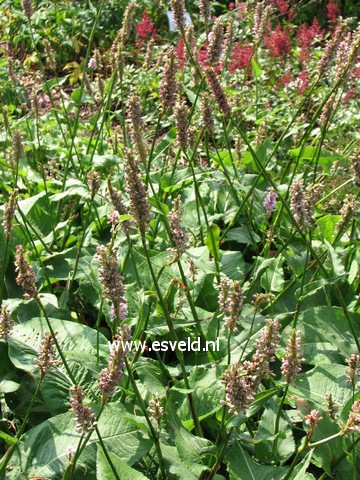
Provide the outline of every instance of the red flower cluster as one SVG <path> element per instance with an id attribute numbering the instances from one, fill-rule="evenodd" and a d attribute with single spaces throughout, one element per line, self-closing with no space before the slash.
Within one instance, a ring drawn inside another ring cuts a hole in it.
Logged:
<path id="1" fill-rule="evenodd" d="M 239 40 L 234 48 L 232 57 L 228 68 L 231 73 L 235 71 L 235 70 L 244 69 L 247 67 L 252 51 L 252 47 L 247 44 L 243 45 Z"/>
<path id="2" fill-rule="evenodd" d="M 284 14 L 288 11 L 289 7 L 288 1 L 286 0 L 268 0 L 268 1 L 276 6 L 279 11 L 279 13 L 283 15 Z"/>
<path id="3" fill-rule="evenodd" d="M 272 57 L 278 57 L 287 55 L 291 47 L 290 40 L 286 31 L 287 30 L 281 30 L 280 22 L 274 32 L 269 32 L 268 36 L 265 37 L 264 41 L 269 50 Z"/>
<path id="4" fill-rule="evenodd" d="M 337 3 L 332 0 L 330 0 L 327 6 L 327 15 L 329 19 L 331 24 L 334 25 L 337 23 L 337 18 L 339 17 L 340 13 L 340 9 Z"/>
<path id="5" fill-rule="evenodd" d="M 317 36 L 322 37 L 324 33 L 324 30 L 321 31 L 317 18 L 315 17 L 311 26 L 308 26 L 304 23 L 299 26 L 298 31 L 297 42 L 301 50 L 299 61 L 303 62 L 309 59 L 309 49 L 313 41 Z"/>
<path id="6" fill-rule="evenodd" d="M 180 37 L 176 50 L 177 56 L 179 60 L 180 64 L 180 69 L 182 70 L 184 67 L 186 59 L 185 54 L 185 45 L 184 41 L 182 37 Z"/>
<path id="7" fill-rule="evenodd" d="M 298 78 L 297 84 L 298 90 L 300 95 L 303 95 L 307 89 L 309 85 L 309 76 L 305 66 L 304 65 L 302 71 L 300 74 Z"/>
<path id="8" fill-rule="evenodd" d="M 139 23 L 135 27 L 137 34 L 136 44 L 140 47 L 142 47 L 146 41 L 152 38 L 156 40 L 157 31 L 154 27 L 155 23 L 151 21 L 146 9 Z"/>

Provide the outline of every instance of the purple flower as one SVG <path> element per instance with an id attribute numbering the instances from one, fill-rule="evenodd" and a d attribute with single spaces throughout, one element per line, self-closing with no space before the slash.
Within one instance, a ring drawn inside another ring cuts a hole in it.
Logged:
<path id="1" fill-rule="evenodd" d="M 120 275 L 118 262 L 116 256 L 116 251 L 111 250 L 111 245 L 110 243 L 105 246 L 101 245 L 97 247 L 96 256 L 100 263 L 99 276 L 100 281 L 103 287 L 103 298 L 111 299 L 113 311 L 112 309 L 113 316 L 117 318 L 121 321 L 125 320 L 127 313 L 127 304 L 125 296 L 125 287 L 123 281 L 123 277 Z"/>
<path id="2" fill-rule="evenodd" d="M 88 68 L 89 68 L 95 71 L 96 69 L 96 61 L 94 57 L 91 57 L 89 60 L 88 64 Z"/>
<path id="3" fill-rule="evenodd" d="M 126 166 L 125 170 L 126 184 L 126 190 L 130 197 L 130 211 L 133 216 L 142 237 L 145 238 L 145 233 L 150 217 L 149 204 L 148 204 L 146 187 L 141 178 L 139 166 L 130 149 L 126 149 Z"/>
<path id="4" fill-rule="evenodd" d="M 243 367 L 239 364 L 234 364 L 225 371 L 222 383 L 225 384 L 225 400 L 221 401 L 222 404 L 229 407 L 229 414 L 233 413 L 236 417 L 240 413 L 245 413 L 250 404 L 254 401 L 254 390 L 252 386 L 249 382 Z"/>
<path id="5" fill-rule="evenodd" d="M 43 380 L 44 376 L 48 373 L 52 371 L 53 367 L 59 365 L 59 363 L 56 359 L 55 342 L 50 332 L 45 332 L 43 339 L 39 346 L 38 353 L 38 357 L 34 360 L 37 364 L 36 368 L 40 371 L 40 379 Z"/>
<path id="6" fill-rule="evenodd" d="M 111 227 L 110 231 L 112 234 L 119 223 L 120 216 L 118 211 L 116 210 L 111 210 L 111 211 L 107 216 L 107 223 L 111 225 Z"/>
<path id="7" fill-rule="evenodd" d="M 347 431 L 360 433 L 360 400 L 358 400 L 353 403 L 351 412 L 349 414 L 349 418 L 344 429 L 344 433 L 345 433 L 349 432 Z"/>
<path id="8" fill-rule="evenodd" d="M 15 266 L 15 270 L 18 274 L 16 279 L 16 283 L 21 286 L 24 290 L 24 299 L 38 298 L 38 292 L 36 286 L 36 277 L 29 264 L 25 257 L 25 251 L 21 245 L 16 246 Z"/>
<path id="9" fill-rule="evenodd" d="M 301 366 L 303 360 L 302 355 L 303 353 L 301 349 L 301 339 L 296 330 L 293 330 L 288 343 L 285 356 L 282 362 L 281 373 L 285 377 L 287 384 L 293 383 L 298 377 L 302 369 Z"/>
<path id="10" fill-rule="evenodd" d="M 275 192 L 273 187 L 269 187 L 267 191 L 267 194 L 264 200 L 264 207 L 266 210 L 266 216 L 271 216 L 274 211 L 276 207 L 276 201 L 279 195 Z"/>
<path id="11" fill-rule="evenodd" d="M 70 389 L 71 396 L 70 400 L 71 408 L 68 410 L 75 413 L 76 423 L 76 432 L 83 434 L 91 432 L 94 430 L 94 423 L 95 415 L 92 411 L 91 407 L 83 405 L 83 401 L 86 396 L 81 386 L 75 385 Z"/>
<path id="12" fill-rule="evenodd" d="M 164 413 L 164 409 L 161 405 L 160 398 L 156 395 L 154 398 L 149 401 L 149 405 L 150 417 L 153 422 L 157 423 L 158 428 L 158 432 L 159 430 L 161 419 Z"/>
<path id="13" fill-rule="evenodd" d="M 172 239 L 174 243 L 175 247 L 174 249 L 178 259 L 187 249 L 187 238 L 185 233 L 181 225 L 181 218 L 184 210 L 182 204 L 180 195 L 173 201 L 173 209 L 169 215 L 169 220 Z"/>
<path id="14" fill-rule="evenodd" d="M 125 344 L 131 339 L 131 330 L 126 324 L 118 328 L 118 331 L 111 346 L 111 350 L 107 366 L 99 373 L 99 389 L 103 396 L 103 399 L 114 395 L 116 387 L 123 377 L 123 373 L 125 369 L 125 358 L 128 351 Z"/>
<path id="15" fill-rule="evenodd" d="M 6 309 L 5 305 L 1 305 L 0 318 L 0 339 L 7 340 L 9 340 L 14 324 L 9 311 Z"/>
<path id="16" fill-rule="evenodd" d="M 236 324 L 240 322 L 242 318 L 241 313 L 243 307 L 244 301 L 244 297 L 242 294 L 242 290 L 240 286 L 240 282 L 236 280 L 232 281 L 226 278 L 222 278 L 220 287 L 219 306 L 221 311 L 224 315 L 225 323 L 224 322 L 225 327 L 229 329 L 229 334 L 233 332 L 237 334 L 238 330 Z"/>
<path id="17" fill-rule="evenodd" d="M 353 388 L 355 389 L 356 384 L 357 380 L 357 377 L 360 376 L 360 355 L 354 354 L 352 354 L 348 360 L 349 371 L 348 369 L 346 373 L 346 374 L 348 378 L 348 382 L 351 383 Z"/>

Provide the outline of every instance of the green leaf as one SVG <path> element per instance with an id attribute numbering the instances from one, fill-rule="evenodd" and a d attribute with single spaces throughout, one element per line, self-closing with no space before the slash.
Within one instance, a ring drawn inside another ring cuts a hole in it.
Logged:
<path id="1" fill-rule="evenodd" d="M 36 476 L 43 477 L 49 480 L 60 480 L 68 462 L 65 450 L 71 445 L 76 448 L 81 437 L 75 430 L 75 416 L 71 412 L 55 416 L 28 431 L 22 438 L 21 442 L 13 457 L 11 464 L 13 469 L 9 474 L 9 479 L 17 480 L 26 476 Z M 145 437 L 143 433 L 131 422 L 126 417 L 127 413 L 125 409 L 119 405 L 109 404 L 104 410 L 98 422 L 98 427 L 103 441 L 108 451 L 115 455 L 122 461 L 131 466 L 147 454 L 152 445 L 152 441 Z M 100 448 L 97 435 L 93 432 L 79 460 L 75 473 L 74 479 L 95 480 L 97 449 Z"/>
<path id="2" fill-rule="evenodd" d="M 210 227 L 206 234 L 206 238 L 205 243 L 206 244 L 208 248 L 210 253 L 214 258 L 219 259 L 219 247 L 220 233 L 220 229 L 218 225 L 214 224 L 210 226 Z"/>
<path id="3" fill-rule="evenodd" d="M 225 455 L 225 460 L 227 464 L 227 468 L 230 475 L 230 480 L 281 480 L 282 477 L 288 469 L 287 467 L 267 466 L 256 463 L 253 459 L 241 446 L 239 441 L 237 440 Z"/>
<path id="4" fill-rule="evenodd" d="M 168 420 L 174 430 L 176 448 L 183 463 L 192 471 L 197 475 L 201 475 L 203 471 L 208 469 L 208 460 L 213 457 L 217 449 L 209 440 L 192 435 L 182 424 L 175 410 L 175 408 L 170 395 L 166 407 L 166 412 Z"/>
<path id="5" fill-rule="evenodd" d="M 296 382 L 296 386 L 290 386 L 289 392 L 296 398 L 313 402 L 319 408 L 323 408 L 324 403 L 327 395 L 331 393 L 336 407 L 342 409 L 345 405 L 352 395 L 351 389 L 347 381 L 346 371 L 349 368 L 344 365 L 330 364 L 318 365 L 311 370 L 300 375 Z"/>
<path id="6" fill-rule="evenodd" d="M 310 464 L 314 451 L 314 449 L 311 449 L 305 456 L 301 462 L 295 469 L 293 473 L 290 478 L 290 480 L 305 480 L 307 479 L 306 475 L 306 471 L 308 468 Z"/>
<path id="7" fill-rule="evenodd" d="M 242 254 L 239 250 L 234 252 L 226 252 L 222 255 L 221 264 L 223 273 L 229 278 L 233 280 L 243 280 L 246 273 L 246 264 Z"/>
<path id="8" fill-rule="evenodd" d="M 265 463 L 270 463 L 278 459 L 283 464 L 295 451 L 295 443 L 291 429 L 283 414 L 281 415 L 279 425 L 279 432 L 283 433 L 283 437 L 278 435 L 276 452 L 273 452 L 276 419 L 279 407 L 278 403 L 274 399 L 270 399 L 267 403 L 264 411 L 260 419 L 258 431 L 256 437 L 257 440 L 264 440 L 256 444 L 255 451 L 256 457 Z"/>
<path id="9" fill-rule="evenodd" d="M 117 474 L 116 477 L 101 447 L 97 451 L 96 470 L 96 479 L 99 480 L 146 480 L 147 478 L 140 472 L 128 465 L 123 461 L 116 455 L 111 452 L 107 452 L 111 460 L 113 466 Z"/>
<path id="10" fill-rule="evenodd" d="M 19 442 L 17 438 L 11 436 L 2 431 L 0 431 L 0 438 L 2 438 L 6 443 L 6 444 L 10 446 L 15 445 Z"/>
<path id="11" fill-rule="evenodd" d="M 332 363 L 340 363 L 348 358 L 352 354 L 357 352 L 353 337 L 349 329 L 349 325 L 346 317 L 341 307 L 327 307 L 326 306 L 307 309 L 299 315 L 298 328 L 300 330 L 306 361 L 311 364 Z M 359 337 L 360 333 L 360 326 L 357 320 L 357 314 L 349 312 L 350 319 L 356 335 Z"/>
<path id="12" fill-rule="evenodd" d="M 272 292 L 277 293 L 281 291 L 284 287 L 284 272 L 282 266 L 283 260 L 281 256 L 271 259 L 267 263 L 267 267 L 264 273 L 261 277 L 260 284 L 265 290 L 267 292 Z"/>
<path id="13" fill-rule="evenodd" d="M 260 237 L 256 234 L 257 233 L 252 232 L 246 227 L 239 227 L 237 228 L 231 229 L 226 235 L 226 239 L 225 237 L 224 241 L 236 241 L 240 243 L 247 244 L 255 244 L 261 241 Z"/>

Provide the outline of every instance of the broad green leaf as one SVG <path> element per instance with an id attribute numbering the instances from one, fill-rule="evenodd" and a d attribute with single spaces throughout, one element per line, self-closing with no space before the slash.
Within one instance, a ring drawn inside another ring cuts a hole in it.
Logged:
<path id="1" fill-rule="evenodd" d="M 9 479 L 17 480 L 25 476 L 36 476 L 43 477 L 49 480 L 55 479 L 60 480 L 67 464 L 66 448 L 71 445 L 76 448 L 81 436 L 75 430 L 75 423 L 74 414 L 70 412 L 55 416 L 28 431 L 22 438 L 21 444 L 13 457 L 11 464 L 13 469 L 9 474 Z M 115 455 L 121 460 L 131 466 L 147 454 L 153 443 L 140 432 L 126 417 L 127 412 L 121 406 L 110 404 L 105 409 L 98 422 L 98 428 L 107 450 Z M 95 480 L 97 449 L 100 448 L 95 430 L 91 436 L 79 460 L 76 471 L 75 479 Z"/>
<path id="2" fill-rule="evenodd" d="M 206 239 L 205 243 L 207 246 L 211 255 L 216 259 L 219 259 L 219 248 L 220 230 L 219 226 L 215 224 L 212 224 L 206 234 Z"/>
<path id="3" fill-rule="evenodd" d="M 230 480 L 281 480 L 282 477 L 288 469 L 287 467 L 281 467 L 262 465 L 254 461 L 254 459 L 243 449 L 238 439 L 229 450 L 225 453 L 225 460 L 227 464 L 227 468 L 230 475 Z"/>
<path id="4" fill-rule="evenodd" d="M 96 479 L 99 480 L 146 480 L 147 478 L 140 472 L 139 472 L 120 459 L 119 457 L 111 452 L 107 452 L 109 456 L 117 475 L 116 477 L 101 447 L 99 447 L 97 451 L 96 470 Z"/>
<path id="5" fill-rule="evenodd" d="M 226 252 L 222 255 L 221 264 L 223 273 L 229 278 L 233 280 L 243 280 L 245 276 L 246 272 L 246 264 L 242 254 L 239 250 L 234 252 Z"/>
<path id="6" fill-rule="evenodd" d="M 209 467 L 207 467 L 209 459 L 213 457 L 216 451 L 216 447 L 208 440 L 193 435 L 182 425 L 170 396 L 167 403 L 166 410 L 168 420 L 174 430 L 175 442 L 180 457 L 183 463 L 192 471 L 197 475 L 199 475 Z"/>

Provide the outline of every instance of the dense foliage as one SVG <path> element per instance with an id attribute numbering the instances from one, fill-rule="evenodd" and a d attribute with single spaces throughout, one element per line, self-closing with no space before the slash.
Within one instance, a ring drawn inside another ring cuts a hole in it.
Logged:
<path id="1" fill-rule="evenodd" d="M 0 478 L 15 479 L 103 480 L 154 479 L 310 480 L 331 478 L 345 480 L 360 478 L 360 420 L 359 223 L 358 213 L 360 174 L 359 120 L 360 30 L 355 17 L 360 11 L 355 2 L 266 0 L 262 2 L 156 1 L 56 1 L 6 0 L 0 4 L 1 185 L 0 230 L 0 449 Z M 169 29 L 167 11 L 173 9 L 175 29 Z"/>

